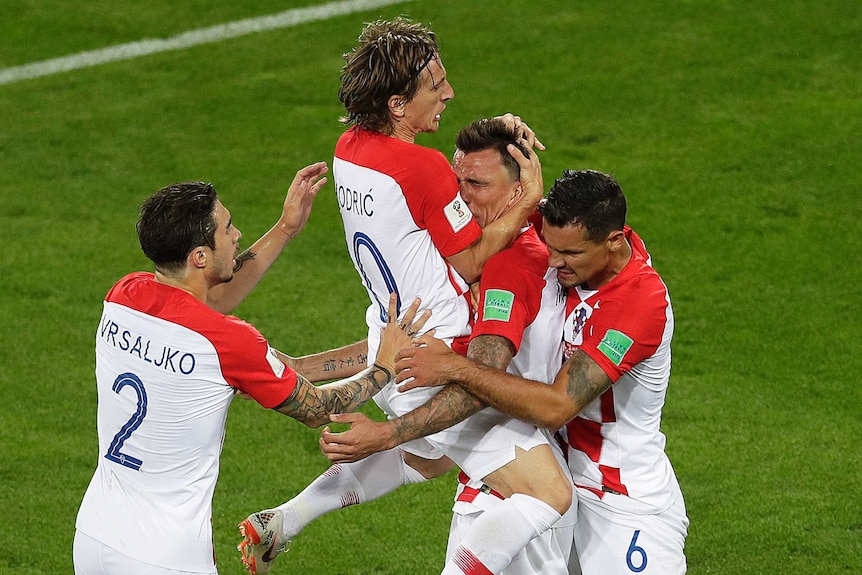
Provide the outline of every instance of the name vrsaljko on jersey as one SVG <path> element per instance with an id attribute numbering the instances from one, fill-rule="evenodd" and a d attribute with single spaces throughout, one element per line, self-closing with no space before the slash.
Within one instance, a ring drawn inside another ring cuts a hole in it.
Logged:
<path id="1" fill-rule="evenodd" d="M 151 341 L 133 333 L 103 315 L 100 324 L 99 333 L 101 339 L 116 348 L 127 352 L 140 360 L 173 373 L 179 373 L 185 375 L 189 375 L 195 370 L 196 360 L 193 354 L 165 346 Z"/>

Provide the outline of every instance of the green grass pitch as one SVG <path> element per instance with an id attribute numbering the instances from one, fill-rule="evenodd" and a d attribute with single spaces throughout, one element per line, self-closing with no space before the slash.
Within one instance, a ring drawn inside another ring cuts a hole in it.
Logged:
<path id="1" fill-rule="evenodd" d="M 473 118 L 512 111 L 524 116 L 549 148 L 542 156 L 546 187 L 567 166 L 613 172 L 629 197 L 631 225 L 643 236 L 672 294 L 676 317 L 673 373 L 663 420 L 669 451 L 686 498 L 691 525 L 686 548 L 691 575 L 862 574 L 862 336 L 860 307 L 862 214 L 862 10 L 847 0 L 623 2 L 414 1 L 332 19 L 0 86 L 0 261 L 4 272 L 0 296 L 0 574 L 69 574 L 76 510 L 97 461 L 93 345 L 103 295 L 115 280 L 131 270 L 150 269 L 133 235 L 137 205 L 154 190 L 177 180 L 212 180 L 249 243 L 275 222 L 288 183 L 299 166 L 330 157 L 340 131 L 337 92 L 341 53 L 350 48 L 365 21 L 402 14 L 431 25 L 437 33 L 456 96 L 445 112 L 439 134 L 420 136 L 420 142 L 451 154 L 455 131 Z M 297 355 L 362 339 L 365 296 L 347 256 L 331 182 L 319 196 L 307 229 L 292 244 L 236 314 L 257 325 L 276 347 Z M 454 478 L 449 476 L 320 519 L 301 535 L 274 572 L 325 575 L 437 573 L 443 564 Z M 5 0 L 0 4 L 0 69 L 272 13 L 320 0 L 89 2 Z M 319 432 L 244 401 L 231 409 L 214 506 L 215 540 L 221 574 L 242 574 L 235 526 L 247 513 L 288 499 L 328 466 L 315 443 Z"/>

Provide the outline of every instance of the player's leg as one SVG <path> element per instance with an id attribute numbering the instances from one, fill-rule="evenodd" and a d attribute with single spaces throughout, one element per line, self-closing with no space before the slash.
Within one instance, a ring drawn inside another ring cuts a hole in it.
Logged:
<path id="1" fill-rule="evenodd" d="M 357 462 L 333 465 L 294 498 L 276 508 L 284 513 L 283 532 L 285 538 L 291 539 L 313 520 L 329 512 L 348 506 L 372 501 L 393 491 L 403 485 L 421 482 L 435 476 L 432 471 L 436 463 L 443 470 L 436 473 L 443 474 L 454 465 L 447 459 L 441 459 L 442 467 L 433 460 L 425 460 L 398 448 L 374 454 Z"/>
<path id="2" fill-rule="evenodd" d="M 499 572 L 506 568 L 515 556 L 534 538 L 549 530 L 570 507 L 573 501 L 571 476 L 561 468 L 546 438 L 535 427 L 503 416 L 497 412 L 486 410 L 443 432 L 426 438 L 434 445 L 441 449 L 470 476 L 484 478 L 484 482 L 505 496 L 512 495 L 479 516 L 467 532 L 444 569 L 443 574 Z"/>
<path id="3" fill-rule="evenodd" d="M 333 465 L 292 499 L 275 508 L 253 513 L 239 525 L 243 538 L 238 547 L 247 568 L 251 573 L 259 574 L 268 573 L 276 556 L 312 521 L 325 514 L 345 507 L 375 500 L 403 485 L 425 481 L 425 474 L 439 468 L 439 474 L 445 473 L 453 464 L 445 457 L 439 462 L 431 461 L 423 464 L 423 459 L 400 448 L 374 454 L 358 462 Z M 432 453 L 433 449 L 426 445 L 425 452 Z M 413 466 L 406 463 L 405 458 L 411 461 Z"/>
<path id="4" fill-rule="evenodd" d="M 589 500 L 587 495 L 580 502 L 575 538 L 580 564 L 584 575 L 630 575 L 634 573 L 645 575 L 683 575 L 686 571 L 686 561 L 684 553 L 684 546 L 688 523 L 685 513 L 685 508 L 681 495 L 668 510 L 657 514 L 636 514 L 620 511 L 602 503 Z M 605 497 L 625 497 L 610 494 Z"/>
<path id="5" fill-rule="evenodd" d="M 560 517 L 559 513 L 538 499 L 522 494 L 515 494 L 503 501 L 492 511 L 482 513 L 467 531 L 442 572 L 443 575 L 456 575 L 478 573 L 500 573 L 511 563 L 513 559 L 529 542 L 549 529 Z"/>
<path id="6" fill-rule="evenodd" d="M 532 540 L 514 556 L 510 564 L 499 575 L 578 575 L 577 571 L 573 574 L 569 571 L 568 564 L 573 541 L 574 524 L 561 527 L 556 525 Z M 468 514 L 454 513 L 450 533 L 446 557 L 448 561 L 461 543 L 462 534 L 470 530 L 473 524 L 481 515 L 484 511 L 476 511 Z"/>

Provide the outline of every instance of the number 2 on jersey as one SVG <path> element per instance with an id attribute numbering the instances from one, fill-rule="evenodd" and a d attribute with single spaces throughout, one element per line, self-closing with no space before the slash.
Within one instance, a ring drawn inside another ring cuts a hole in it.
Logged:
<path id="1" fill-rule="evenodd" d="M 147 397 L 144 385 L 137 375 L 130 373 L 123 373 L 117 377 L 111 389 L 118 394 L 124 387 L 129 386 L 133 389 L 137 396 L 137 407 L 135 412 L 115 435 L 104 457 L 109 460 L 134 470 L 139 470 L 143 462 L 139 459 L 121 452 L 124 443 L 141 424 L 147 413 Z"/>

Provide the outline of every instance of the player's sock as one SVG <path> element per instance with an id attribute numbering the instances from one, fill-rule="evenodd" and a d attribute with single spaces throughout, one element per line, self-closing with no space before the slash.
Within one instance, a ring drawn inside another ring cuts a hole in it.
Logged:
<path id="1" fill-rule="evenodd" d="M 557 511 L 539 499 L 524 494 L 515 494 L 490 510 L 483 513 L 471 526 L 447 563 L 441 575 L 487 575 L 498 574 L 511 563 L 513 557 L 534 538 L 550 528 L 561 516 Z"/>
<path id="2" fill-rule="evenodd" d="M 374 500 L 405 484 L 424 481 L 424 477 L 404 463 L 402 449 L 397 448 L 383 452 L 377 453 L 357 462 L 352 463 L 334 464 L 291 500 L 277 507 L 284 512 L 283 531 L 286 538 L 291 539 L 313 520 L 329 512 L 345 507 Z"/>

